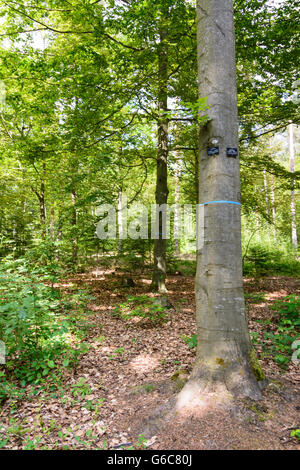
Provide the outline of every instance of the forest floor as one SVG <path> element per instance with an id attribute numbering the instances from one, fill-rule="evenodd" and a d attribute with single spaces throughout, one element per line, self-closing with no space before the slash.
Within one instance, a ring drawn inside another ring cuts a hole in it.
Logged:
<path id="1" fill-rule="evenodd" d="M 194 278 L 178 275 L 168 277 L 168 298 L 170 302 L 167 321 L 158 325 L 153 325 L 145 318 L 134 317 L 126 320 L 116 315 L 114 309 L 128 300 L 128 296 L 156 296 L 149 292 L 150 276 L 136 272 L 134 276 L 109 269 L 93 268 L 87 273 L 75 275 L 64 281 L 62 288 L 66 290 L 71 287 L 88 288 L 95 298 L 88 306 L 86 342 L 90 348 L 74 369 L 66 369 L 59 394 L 55 395 L 41 391 L 37 396 L 23 400 L 13 408 L 9 401 L 4 404 L 0 413 L 0 428 L 10 434 L 10 439 L 5 448 L 22 449 L 98 449 L 143 448 L 168 450 L 179 449 L 300 449 L 299 440 L 290 436 L 291 430 L 300 428 L 300 380 L 299 367 L 290 363 L 287 370 L 280 368 L 271 357 L 266 356 L 261 362 L 264 371 L 270 382 L 264 393 L 264 401 L 258 404 L 243 401 L 238 410 L 213 412 L 198 418 L 175 418 L 162 424 L 153 435 L 147 435 L 146 429 L 147 417 L 173 397 L 180 389 L 180 376 L 189 376 L 196 352 L 182 338 L 194 335 L 196 331 L 195 319 Z M 268 323 L 273 314 L 270 308 L 274 301 L 299 292 L 299 280 L 285 277 L 265 277 L 260 279 L 245 279 L 250 330 L 260 336 L 265 328 L 272 328 Z M 134 280 L 134 287 L 125 287 L 126 275 Z"/>

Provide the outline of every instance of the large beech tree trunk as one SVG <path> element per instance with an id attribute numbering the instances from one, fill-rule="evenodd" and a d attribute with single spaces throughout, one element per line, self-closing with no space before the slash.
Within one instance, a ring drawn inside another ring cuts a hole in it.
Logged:
<path id="1" fill-rule="evenodd" d="M 168 5 L 162 7 L 160 23 L 160 41 L 158 49 L 159 85 L 158 86 L 158 110 L 159 114 L 158 123 L 158 139 L 157 162 L 156 199 L 156 204 L 160 206 L 166 204 L 168 199 L 167 165 L 168 155 L 168 118 L 167 114 L 168 110 L 168 46 L 167 42 L 168 32 L 167 22 L 168 18 Z M 166 241 L 163 237 L 164 230 L 162 213 L 159 213 L 159 231 L 158 238 L 154 242 L 154 269 L 152 283 L 152 289 L 161 292 L 166 292 L 165 280 L 166 278 Z"/>
<path id="2" fill-rule="evenodd" d="M 191 377 L 179 396 L 177 403 L 178 409 L 187 406 L 194 408 L 200 403 L 203 407 L 203 397 L 211 394 L 222 401 L 237 395 L 248 396 L 255 399 L 261 399 L 260 388 L 253 372 L 256 357 L 252 350 L 248 330 L 243 290 L 241 244 L 241 209 L 239 204 L 223 203 L 212 203 L 200 207 L 199 213 L 204 216 L 198 227 L 200 243 L 197 252 L 196 297 L 196 312 L 198 332 L 197 356 Z M 227 157 L 227 148 L 238 148 L 238 125 L 233 4 L 232 0 L 197 0 L 199 87 L 199 98 L 207 97 L 209 119 L 208 124 L 200 129 L 199 184 L 199 192 L 200 204 L 215 201 L 223 201 L 240 202 L 240 177 L 239 158 Z M 208 156 L 209 146 L 219 146 L 219 155 Z"/>

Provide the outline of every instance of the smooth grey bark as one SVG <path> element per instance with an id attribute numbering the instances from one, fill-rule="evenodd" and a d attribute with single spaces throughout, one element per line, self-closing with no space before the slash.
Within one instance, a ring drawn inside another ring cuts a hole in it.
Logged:
<path id="1" fill-rule="evenodd" d="M 293 180 L 291 195 L 291 217 L 292 221 L 291 225 L 292 235 L 292 244 L 294 249 L 297 249 L 298 245 L 296 218 L 295 190 L 294 189 L 295 185 L 295 181 Z M 293 125 L 291 122 L 288 127 L 289 135 L 289 141 L 290 163 L 290 169 L 291 173 L 295 173 L 295 155 L 294 136 L 294 132 Z"/>
<path id="2" fill-rule="evenodd" d="M 196 316 L 198 332 L 197 356 L 190 380 L 183 389 L 178 398 L 177 405 L 178 409 L 188 406 L 195 408 L 205 394 L 215 395 L 222 401 L 237 395 L 248 396 L 255 399 L 261 399 L 260 388 L 254 375 L 252 365 L 255 358 L 251 345 L 248 329 L 243 290 L 241 240 L 241 209 L 239 205 L 231 204 L 209 204 L 204 206 L 204 219 L 202 225 L 203 234 L 197 233 L 199 238 L 203 237 L 203 246 L 197 250 L 196 298 Z M 199 197 L 202 204 L 212 201 L 227 201 L 240 202 L 240 171 L 239 158 L 231 158 L 227 156 L 227 148 L 238 148 L 238 125 L 234 25 L 232 0 L 197 0 L 198 64 L 199 98 L 207 97 L 209 121 L 200 131 L 199 180 Z M 207 149 L 211 141 L 217 139 L 220 155 L 208 156 Z"/>
<path id="3" fill-rule="evenodd" d="M 167 169 L 168 153 L 168 125 L 169 123 L 167 114 L 168 112 L 168 46 L 167 42 L 168 32 L 167 24 L 168 12 L 168 7 L 163 5 L 162 9 L 160 23 L 160 41 L 158 49 L 158 64 L 159 72 L 158 95 L 158 138 L 157 161 L 156 198 L 156 204 L 160 206 L 166 204 L 168 199 L 168 173 Z M 166 287 L 165 283 L 166 277 L 166 241 L 163 237 L 164 230 L 162 213 L 159 213 L 159 237 L 154 242 L 154 269 L 152 281 L 152 289 L 161 292 L 166 292 Z"/>
<path id="4" fill-rule="evenodd" d="M 196 203 L 199 204 L 199 150 L 195 150 L 194 152 L 195 156 L 195 180 L 194 184 L 195 184 L 196 199 Z"/>

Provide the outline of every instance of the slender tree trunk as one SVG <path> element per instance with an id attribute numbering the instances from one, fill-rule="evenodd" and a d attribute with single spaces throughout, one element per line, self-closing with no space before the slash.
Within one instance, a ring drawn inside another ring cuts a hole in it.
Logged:
<path id="1" fill-rule="evenodd" d="M 291 192 L 291 217 L 292 221 L 291 225 L 292 235 L 292 244 L 294 249 L 297 249 L 298 245 L 297 233 L 296 216 L 295 192 L 294 188 L 295 186 L 295 181 L 293 180 L 292 186 L 293 188 Z M 293 125 L 291 122 L 288 127 L 289 133 L 289 140 L 290 162 L 290 169 L 291 173 L 295 173 L 295 155 L 294 138 L 294 134 Z"/>
<path id="2" fill-rule="evenodd" d="M 62 242 L 63 238 L 63 215 L 62 217 L 63 211 L 59 204 L 57 208 L 58 215 L 57 216 L 57 240 L 58 242 Z M 60 259 L 60 251 L 61 250 L 57 249 L 55 258 L 58 262 Z"/>
<path id="3" fill-rule="evenodd" d="M 269 197 L 268 180 L 266 170 L 263 170 L 264 182 L 264 190 L 265 194 L 266 208 L 268 220 L 270 220 L 270 204 Z M 268 236 L 270 239 L 270 233 L 269 228 L 270 230 L 269 224 L 268 227 Z"/>
<path id="4" fill-rule="evenodd" d="M 212 397 L 213 402 L 224 401 L 238 395 L 247 396 L 257 399 L 261 398 L 261 392 L 253 372 L 252 364 L 255 357 L 251 345 L 248 329 L 243 290 L 241 242 L 241 216 L 240 205 L 229 203 L 211 203 L 204 206 L 199 206 L 199 213 L 203 215 L 203 220 L 198 223 L 198 239 L 202 241 L 197 250 L 196 299 L 196 315 L 198 331 L 197 357 L 190 379 L 178 397 L 177 408 L 193 408 L 205 405 L 206 400 Z M 199 98 L 207 97 L 209 107 L 209 123 L 200 130 L 199 182 L 200 204 L 216 201 L 229 201 L 237 203 L 240 201 L 240 173 L 239 158 L 227 157 L 227 148 L 238 148 L 238 128 L 234 25 L 232 0 L 197 0 L 199 87 Z M 219 155 L 208 156 L 208 147 L 219 146 Z"/>
<path id="5" fill-rule="evenodd" d="M 72 218 L 71 222 L 72 226 L 72 261 L 74 265 L 76 265 L 78 260 L 78 250 L 77 229 L 77 215 L 76 204 L 77 196 L 75 190 L 73 190 L 72 193 Z"/>
<path id="6" fill-rule="evenodd" d="M 275 240 L 277 236 L 276 229 L 276 217 L 275 200 L 274 181 L 274 177 L 272 173 L 271 176 L 271 202 L 272 214 L 273 230 Z"/>
<path id="7" fill-rule="evenodd" d="M 123 246 L 123 220 L 122 207 L 123 209 L 122 202 L 122 190 L 119 191 L 118 200 L 118 237 L 119 235 L 118 250 L 119 254 L 122 254 Z"/>
<path id="8" fill-rule="evenodd" d="M 39 199 L 40 205 L 40 213 L 41 231 L 41 235 L 43 240 L 45 239 L 46 235 L 46 216 L 45 195 L 45 181 L 46 169 L 46 165 L 47 164 L 43 163 L 42 172 L 42 176 L 40 190 L 40 195 Z"/>
<path id="9" fill-rule="evenodd" d="M 163 5 L 160 22 L 160 43 L 158 49 L 159 75 L 158 96 L 158 110 L 159 114 L 158 123 L 158 140 L 157 163 L 156 198 L 156 204 L 160 206 L 166 204 L 168 199 L 167 163 L 168 157 L 168 119 L 167 115 L 168 109 L 168 47 L 167 43 L 168 31 L 167 27 L 168 11 L 168 7 Z M 154 241 L 154 270 L 152 282 L 152 288 L 160 292 L 166 292 L 165 280 L 166 278 L 166 241 L 163 237 L 164 228 L 162 215 L 160 212 L 159 217 L 159 238 Z"/>
<path id="10" fill-rule="evenodd" d="M 51 206 L 50 213 L 50 233 L 51 239 L 53 242 L 54 238 L 54 233 L 55 215 L 55 211 L 53 203 Z"/>
<path id="11" fill-rule="evenodd" d="M 265 197 L 267 213 L 267 214 L 269 218 L 270 212 L 269 200 L 268 189 L 268 183 L 267 179 L 266 170 L 263 171 L 264 179 L 264 183 Z"/>

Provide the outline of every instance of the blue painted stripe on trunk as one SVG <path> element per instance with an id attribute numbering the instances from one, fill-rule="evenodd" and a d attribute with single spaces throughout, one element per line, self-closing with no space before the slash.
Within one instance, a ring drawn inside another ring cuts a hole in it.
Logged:
<path id="1" fill-rule="evenodd" d="M 198 205 L 202 206 L 210 204 L 229 204 L 240 205 L 242 204 L 238 202 L 228 201 L 211 201 L 204 203 Z"/>

